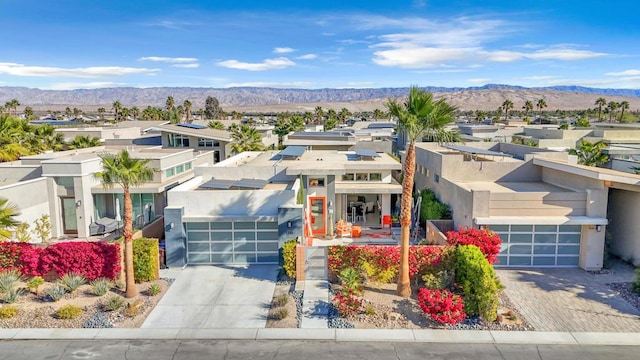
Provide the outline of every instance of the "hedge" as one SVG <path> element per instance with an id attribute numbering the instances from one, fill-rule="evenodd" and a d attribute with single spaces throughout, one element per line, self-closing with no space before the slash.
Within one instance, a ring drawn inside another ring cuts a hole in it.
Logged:
<path id="1" fill-rule="evenodd" d="M 494 321 L 497 316 L 497 309 L 499 301 L 498 296 L 498 292 L 502 287 L 491 264 L 486 259 L 480 248 L 475 245 L 462 245 L 457 247 L 455 257 L 456 262 L 455 275 L 457 284 L 463 292 L 464 304 L 464 310 L 469 315 L 478 315 L 482 318 L 488 321 Z"/>
<path id="2" fill-rule="evenodd" d="M 296 251 L 297 243 L 296 239 L 291 239 L 284 243 L 282 247 L 282 265 L 285 272 L 288 277 L 295 279 L 296 277 Z"/>
<path id="3" fill-rule="evenodd" d="M 136 282 L 145 282 L 155 280 L 158 278 L 159 270 L 159 262 L 158 264 L 159 254 L 158 239 L 152 238 L 139 238 L 133 240 L 134 270 L 134 277 Z"/>

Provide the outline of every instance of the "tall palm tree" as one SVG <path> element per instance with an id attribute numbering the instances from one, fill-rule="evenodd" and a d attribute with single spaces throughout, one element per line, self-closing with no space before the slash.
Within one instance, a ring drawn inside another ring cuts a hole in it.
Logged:
<path id="1" fill-rule="evenodd" d="M 5 240 L 11 238 L 13 229 L 21 223 L 15 218 L 20 215 L 19 208 L 14 204 L 9 202 L 8 199 L 0 198 L 0 240 Z"/>
<path id="2" fill-rule="evenodd" d="M 505 121 L 507 121 L 508 117 L 509 110 L 513 109 L 514 105 L 512 101 L 509 99 L 505 99 L 502 105 L 503 110 L 504 108 L 505 116 Z"/>
<path id="3" fill-rule="evenodd" d="M 602 117 L 601 117 L 603 105 L 604 107 L 606 104 L 607 103 L 605 98 L 601 97 L 600 97 L 595 101 L 595 105 L 598 106 L 598 121 L 602 121 Z"/>
<path id="4" fill-rule="evenodd" d="M 628 110 L 630 105 L 628 101 L 623 101 L 619 103 L 619 107 L 621 111 L 619 122 L 623 122 L 623 119 L 625 110 Z"/>
<path id="5" fill-rule="evenodd" d="M 112 107 L 114 111 L 114 119 L 117 123 L 120 119 L 120 113 L 122 109 L 122 105 L 119 101 L 115 101 L 112 105 Z"/>
<path id="6" fill-rule="evenodd" d="M 125 247 L 125 274 L 126 286 L 125 297 L 130 298 L 137 296 L 137 291 L 134 278 L 133 259 L 133 248 L 132 243 L 133 239 L 132 202 L 130 191 L 130 187 L 135 187 L 151 180 L 153 176 L 154 170 L 146 166 L 150 160 L 148 159 L 137 159 L 131 158 L 127 150 L 123 150 L 116 154 L 107 153 L 100 156 L 102 160 L 103 170 L 95 174 L 96 178 L 101 179 L 103 187 L 110 188 L 117 184 L 121 186 L 124 194 L 124 224 L 123 232 Z"/>
<path id="7" fill-rule="evenodd" d="M 21 105 L 19 101 L 17 99 L 13 99 L 5 103 L 5 106 L 4 106 L 7 111 L 12 110 L 13 110 L 13 115 L 16 116 L 17 116 L 17 107 Z"/>
<path id="8" fill-rule="evenodd" d="M 373 115 L 374 119 L 382 119 L 384 116 L 384 112 L 381 110 L 377 108 L 375 110 L 374 108 Z"/>
<path id="9" fill-rule="evenodd" d="M 614 101 L 610 101 L 607 105 L 607 109 L 609 110 L 609 122 L 613 122 L 613 120 L 615 117 L 616 112 L 619 106 L 619 104 L 618 103 Z"/>
<path id="10" fill-rule="evenodd" d="M 397 295 L 408 298 L 411 294 L 409 274 L 409 244 L 411 220 L 411 207 L 413 196 L 413 190 L 415 170 L 415 143 L 425 135 L 436 141 L 443 142 L 455 140 L 455 134 L 447 130 L 445 126 L 453 121 L 456 108 L 448 104 L 444 99 L 434 100 L 433 94 L 420 89 L 416 86 L 411 86 L 409 96 L 405 104 L 400 104 L 394 100 L 389 100 L 387 104 L 390 114 L 397 118 L 399 128 L 405 132 L 409 143 L 403 165 L 403 173 L 401 211 L 400 221 L 401 225 L 401 260 L 398 278 Z"/>
<path id="11" fill-rule="evenodd" d="M 352 114 L 347 108 L 342 108 L 339 113 L 338 116 L 339 121 L 340 119 L 340 123 L 345 123 L 347 118 L 353 115 Z"/>
<path id="12" fill-rule="evenodd" d="M 305 112 L 304 112 L 302 116 L 305 121 L 305 124 L 310 124 L 313 119 L 313 114 L 311 112 L 307 111 Z"/>
<path id="13" fill-rule="evenodd" d="M 475 121 L 479 123 L 483 121 L 486 117 L 487 116 L 485 112 L 482 110 L 476 110 L 475 113 Z"/>
<path id="14" fill-rule="evenodd" d="M 318 106 L 315 108 L 316 124 L 319 124 L 324 121 L 324 115 L 325 113 L 321 106 Z"/>
<path id="15" fill-rule="evenodd" d="M 173 97 L 174 96 L 168 96 L 168 97 L 165 103 L 165 108 L 170 111 L 174 109 L 175 105 L 175 101 Z"/>
<path id="16" fill-rule="evenodd" d="M 140 111 L 138 107 L 137 106 L 133 106 L 130 110 L 130 113 L 133 118 L 134 121 L 137 120 L 138 116 L 140 115 Z"/>
<path id="17" fill-rule="evenodd" d="M 191 115 L 192 103 L 188 100 L 184 100 L 183 105 L 186 116 L 186 122 L 189 123 L 191 122 Z"/>
<path id="18" fill-rule="evenodd" d="M 260 134 L 255 128 L 248 125 L 242 125 L 238 126 L 231 130 L 231 134 L 232 144 L 231 148 L 233 153 L 237 154 L 246 151 L 260 151 L 264 149 L 264 145 L 261 138 Z"/>
<path id="19" fill-rule="evenodd" d="M 98 115 L 101 120 L 104 120 L 104 114 L 106 111 L 107 110 L 103 107 L 101 107 L 97 109 L 97 111 Z"/>
<path id="20" fill-rule="evenodd" d="M 528 100 L 526 100 L 524 105 L 523 108 L 525 111 L 525 117 L 528 117 L 528 113 L 533 110 L 533 106 L 534 108 L 532 101 Z"/>
<path id="21" fill-rule="evenodd" d="M 600 141 L 594 143 L 584 140 L 580 140 L 575 149 L 570 149 L 569 153 L 578 157 L 578 163 L 584 165 L 593 167 L 598 166 L 605 164 L 609 161 L 609 156 L 602 151 L 608 146 L 604 142 Z"/>
<path id="22" fill-rule="evenodd" d="M 77 135 L 68 145 L 70 149 L 76 149 L 94 147 L 101 146 L 102 144 L 99 138 L 95 137 L 92 137 L 88 135 L 85 136 L 81 135 Z"/>
<path id="23" fill-rule="evenodd" d="M 541 98 L 541 99 L 538 100 L 536 104 L 536 107 L 539 111 L 539 116 L 542 117 L 542 109 L 547 107 L 547 104 L 545 100 Z"/>

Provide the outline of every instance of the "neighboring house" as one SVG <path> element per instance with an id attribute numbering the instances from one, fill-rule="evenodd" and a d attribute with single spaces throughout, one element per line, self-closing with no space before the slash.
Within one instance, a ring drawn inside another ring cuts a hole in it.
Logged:
<path id="1" fill-rule="evenodd" d="M 104 153 L 116 153 L 125 147 L 102 147 L 48 153 L 24 157 L 14 162 L 0 164 L 0 171 L 5 181 L 0 184 L 0 197 L 6 197 L 20 208 L 22 213 L 18 220 L 30 223 L 44 215 L 49 215 L 52 226 L 51 237 L 86 237 L 91 235 L 90 226 L 95 221 L 104 217 L 115 219 L 118 213 L 123 216 L 123 191 L 118 185 L 110 189 L 104 188 L 94 174 L 102 170 L 102 162 L 99 156 Z M 128 146 L 131 157 L 151 160 L 147 166 L 156 170 L 152 180 L 139 187 L 131 188 L 134 226 L 140 226 L 153 220 L 158 215 L 162 215 L 166 202 L 166 191 L 171 188 L 193 177 L 193 166 L 211 161 L 212 153 L 197 153 L 190 149 L 164 149 L 157 147 L 150 148 Z"/>
<path id="2" fill-rule="evenodd" d="M 640 242 L 633 234 L 640 230 L 632 219 L 640 210 L 640 176 L 621 173 L 613 170 L 588 167 L 575 164 L 575 158 L 564 153 L 505 143 L 474 143 L 473 147 L 456 144 L 444 147 L 431 143 L 421 143 L 416 145 L 416 188 L 432 188 L 440 200 L 451 206 L 455 227 L 487 227 L 498 233 L 503 241 L 498 266 L 519 267 L 579 267 L 589 270 L 599 270 L 603 264 L 604 242 L 607 224 L 611 223 L 611 245 L 613 252 L 622 257 L 640 258 Z M 626 216 L 612 216 L 623 210 Z"/>
<path id="3" fill-rule="evenodd" d="M 194 179 L 168 192 L 168 203 L 165 212 L 167 260 L 169 266 L 210 263 L 239 264 L 258 262 L 277 262 L 278 249 L 285 240 L 306 234 L 316 237 L 332 236 L 335 222 L 341 218 L 367 226 L 380 226 L 382 216 L 391 214 L 393 201 L 402 191 L 401 185 L 391 178 L 391 171 L 401 169 L 401 164 L 388 155 L 364 151 L 309 150 L 293 146 L 282 151 L 246 152 L 214 165 L 196 167 Z"/>
<path id="4" fill-rule="evenodd" d="M 231 156 L 231 136 L 229 132 L 224 130 L 216 130 L 200 124 L 192 124 L 183 123 L 179 124 L 168 124 L 157 127 L 161 130 L 162 148 L 188 148 L 200 151 L 212 151 L 214 164 Z"/>

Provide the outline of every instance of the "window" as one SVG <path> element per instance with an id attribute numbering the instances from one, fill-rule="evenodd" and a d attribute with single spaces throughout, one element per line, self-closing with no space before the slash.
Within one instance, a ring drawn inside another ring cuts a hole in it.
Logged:
<path id="1" fill-rule="evenodd" d="M 58 186 L 69 187 L 73 187 L 74 185 L 74 181 L 73 177 L 58 177 L 56 178 Z"/>
<path id="2" fill-rule="evenodd" d="M 191 162 L 188 162 L 184 164 L 184 168 L 186 172 L 187 171 L 191 169 Z"/>
<path id="3" fill-rule="evenodd" d="M 170 177 L 174 176 L 174 169 L 172 168 L 168 168 L 170 169 L 166 169 L 166 177 Z"/>
<path id="4" fill-rule="evenodd" d="M 354 179 L 354 174 L 350 173 L 342 175 L 342 180 L 345 181 L 353 181 Z"/>
<path id="5" fill-rule="evenodd" d="M 312 187 L 324 187 L 325 185 L 325 179 L 323 178 L 309 178 L 309 186 Z"/>
<path id="6" fill-rule="evenodd" d="M 369 180 L 372 181 L 381 181 L 382 179 L 382 174 L 380 173 L 370 173 L 369 176 Z"/>
<path id="7" fill-rule="evenodd" d="M 169 147 L 189 147 L 189 138 L 186 136 L 179 134 L 168 134 L 168 137 Z"/>
<path id="8" fill-rule="evenodd" d="M 356 173 L 356 181 L 367 181 L 368 179 L 368 174 L 366 173 Z"/>
<path id="9" fill-rule="evenodd" d="M 434 178 L 434 182 L 437 183 L 439 183 L 440 178 L 438 174 L 435 174 Z"/>
<path id="10" fill-rule="evenodd" d="M 183 173 L 184 171 L 184 165 L 180 165 L 175 168 L 177 174 Z"/>

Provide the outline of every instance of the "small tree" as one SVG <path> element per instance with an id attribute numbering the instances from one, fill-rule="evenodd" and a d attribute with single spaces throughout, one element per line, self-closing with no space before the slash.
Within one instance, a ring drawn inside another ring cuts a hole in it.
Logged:
<path id="1" fill-rule="evenodd" d="M 609 155 L 602 153 L 607 146 L 604 142 L 600 141 L 594 143 L 584 140 L 580 140 L 576 148 L 574 149 L 569 149 L 569 154 L 578 156 L 578 163 L 583 165 L 590 166 L 599 166 L 605 164 L 609 161 Z"/>
<path id="2" fill-rule="evenodd" d="M 38 236 L 42 243 L 46 243 L 50 239 L 51 231 L 51 224 L 49 220 L 49 215 L 43 214 L 39 219 L 35 220 L 34 224 L 35 224 L 34 232 Z"/>
<path id="3" fill-rule="evenodd" d="M 23 242 L 27 243 L 32 239 L 28 230 L 30 226 L 27 222 L 21 222 L 16 228 L 15 233 L 15 237 L 19 242 Z"/>

